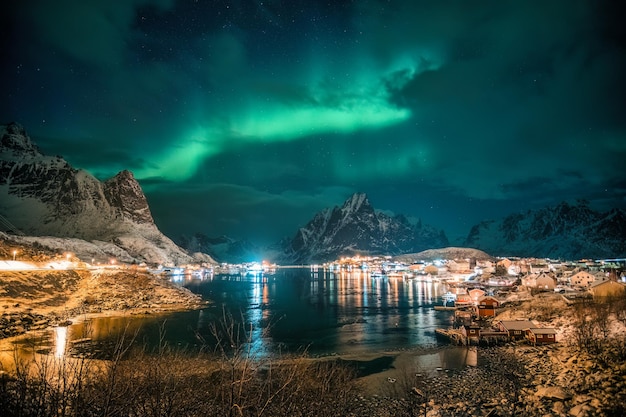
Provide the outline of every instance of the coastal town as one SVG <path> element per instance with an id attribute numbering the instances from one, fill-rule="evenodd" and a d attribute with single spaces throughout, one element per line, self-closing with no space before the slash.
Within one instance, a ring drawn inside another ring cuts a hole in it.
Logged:
<path id="1" fill-rule="evenodd" d="M 354 363 L 363 363 L 377 355 L 392 355 L 393 365 L 379 372 L 357 378 L 355 382 L 359 390 L 345 415 L 403 415 L 401 409 L 429 416 L 473 415 L 481 416 L 512 415 L 517 408 L 519 415 L 586 416 L 611 416 L 614 410 L 623 410 L 625 386 L 626 318 L 624 259 L 563 261 L 519 258 L 427 257 L 379 257 L 346 257 L 324 264 L 296 267 L 310 270 L 312 276 L 322 273 L 336 280 L 364 279 L 384 286 L 413 282 L 443 289 L 430 305 L 435 314 L 450 317 L 450 327 L 436 329 L 442 344 L 436 351 L 459 345 L 481 363 L 454 369 L 443 366 L 430 373 L 414 368 L 413 359 L 429 351 L 423 348 L 358 356 Z M 283 266 L 262 262 L 239 264 L 164 266 L 129 265 L 119 262 L 93 265 L 67 253 L 40 255 L 35 251 L 20 247 L 18 253 L 10 246 L 3 246 L 0 334 L 4 337 L 4 352 L 10 360 L 10 344 L 17 336 L 69 326 L 75 318 L 102 315 L 148 315 L 171 311 L 204 308 L 205 302 L 182 286 L 187 281 L 209 280 L 218 275 L 234 274 L 232 279 L 270 280 Z M 331 356 L 320 360 L 343 360 L 351 356 Z M 411 370 L 413 376 L 408 381 L 405 374 Z"/>
<path id="2" fill-rule="evenodd" d="M 542 326 L 535 322 L 521 318 L 513 320 L 493 320 L 506 303 L 542 293 L 553 294 L 569 305 L 588 299 L 606 299 L 623 298 L 626 293 L 626 259 L 589 260 L 567 261 L 531 258 L 461 259 L 436 259 L 429 261 L 419 260 L 411 263 L 395 261 L 390 257 L 348 257 L 322 266 L 332 271 L 349 271 L 358 270 L 369 271 L 372 277 L 388 279 L 406 279 L 444 283 L 449 290 L 442 296 L 441 304 L 434 307 L 438 311 L 452 311 L 454 315 L 454 327 L 437 329 L 438 334 L 454 343 L 466 345 L 477 344 L 489 345 L 514 341 L 525 341 L 533 345 L 555 344 L 559 336 L 559 329 Z"/>

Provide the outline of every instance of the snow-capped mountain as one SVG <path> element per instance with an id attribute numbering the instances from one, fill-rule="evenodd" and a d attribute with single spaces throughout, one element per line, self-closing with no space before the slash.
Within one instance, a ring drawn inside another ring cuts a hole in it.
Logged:
<path id="1" fill-rule="evenodd" d="M 123 171 L 105 182 L 101 182 L 86 171 L 73 168 L 60 156 L 43 155 L 19 124 L 13 123 L 6 126 L 0 126 L 0 213 L 10 227 L 5 227 L 6 231 L 31 236 L 17 238 L 26 241 L 35 241 L 62 251 L 70 251 L 74 248 L 84 256 L 100 260 L 104 257 L 114 257 L 123 262 L 146 262 L 152 264 L 181 264 L 193 262 L 193 258 L 160 232 L 154 223 L 148 204 L 139 184 L 130 171 Z M 209 257 L 194 260 L 210 261 Z"/>
<path id="2" fill-rule="evenodd" d="M 362 193 L 357 193 L 352 196 L 340 207 L 328 208 L 316 214 L 306 226 L 299 229 L 295 236 L 286 246 L 286 257 L 288 261 L 296 263 L 311 263 L 329 261 L 345 255 L 363 254 L 378 255 L 396 255 L 404 253 L 418 252 L 426 249 L 444 247 L 449 244 L 444 232 L 420 223 L 412 224 L 402 215 L 392 217 L 380 212 L 376 212 L 369 202 L 367 196 Z"/>
<path id="3" fill-rule="evenodd" d="M 563 202 L 556 206 L 509 215 L 501 220 L 485 221 L 472 227 L 465 242 L 465 246 L 477 248 L 499 256 L 545 257 L 566 259 L 601 258 L 623 257 L 626 253 L 626 211 L 619 209 L 603 212 L 593 211 L 583 200 L 574 204 Z"/>

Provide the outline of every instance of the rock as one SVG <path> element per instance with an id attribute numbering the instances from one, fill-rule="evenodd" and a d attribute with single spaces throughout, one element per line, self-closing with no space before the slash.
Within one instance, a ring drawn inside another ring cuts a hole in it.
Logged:
<path id="1" fill-rule="evenodd" d="M 565 415 L 566 413 L 566 409 L 564 403 L 561 401 L 555 401 L 552 406 L 552 409 L 556 414 L 561 415 Z"/>
<path id="2" fill-rule="evenodd" d="M 535 394 L 538 398 L 545 398 L 559 400 L 563 401 L 571 399 L 573 396 L 560 387 L 550 386 L 539 386 Z"/>
<path id="3" fill-rule="evenodd" d="M 591 415 L 591 411 L 593 411 L 592 407 L 586 404 L 580 404 L 570 409 L 569 414 L 570 415 L 576 417 L 585 417 Z"/>

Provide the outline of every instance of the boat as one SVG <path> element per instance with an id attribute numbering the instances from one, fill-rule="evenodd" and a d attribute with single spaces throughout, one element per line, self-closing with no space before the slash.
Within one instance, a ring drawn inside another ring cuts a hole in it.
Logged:
<path id="1" fill-rule="evenodd" d="M 371 277 L 374 278 L 379 278 L 386 277 L 386 275 L 383 271 L 379 270 L 373 270 L 370 274 Z"/>
<path id="2" fill-rule="evenodd" d="M 457 299 L 457 295 L 449 291 L 442 295 L 444 306 L 453 305 L 454 305 Z"/>

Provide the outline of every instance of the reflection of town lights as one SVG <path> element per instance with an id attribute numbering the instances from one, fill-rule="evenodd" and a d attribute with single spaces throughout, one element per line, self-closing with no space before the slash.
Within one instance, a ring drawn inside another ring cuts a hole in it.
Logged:
<path id="1" fill-rule="evenodd" d="M 60 326 L 55 328 L 55 357 L 60 358 L 64 356 L 66 347 L 67 339 L 67 327 L 62 327 Z"/>
<path id="2" fill-rule="evenodd" d="M 17 250 L 13 250 L 12 255 L 13 253 L 13 261 L 15 261 L 17 252 Z"/>

